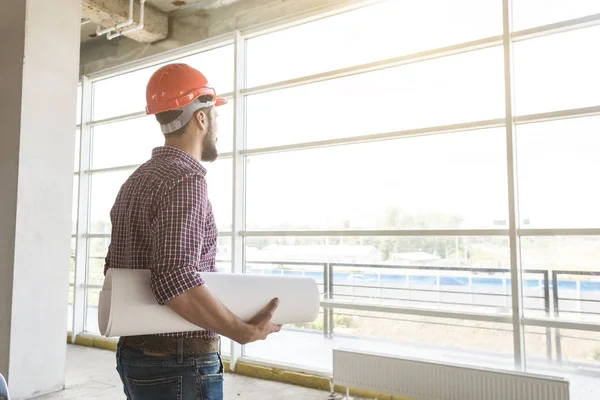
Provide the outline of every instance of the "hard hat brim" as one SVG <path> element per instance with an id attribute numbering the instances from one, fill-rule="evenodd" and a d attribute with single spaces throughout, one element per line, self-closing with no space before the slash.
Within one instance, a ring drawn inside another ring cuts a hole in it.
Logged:
<path id="1" fill-rule="evenodd" d="M 216 101 L 215 106 L 218 107 L 224 105 L 228 103 L 228 101 L 227 99 L 216 96 L 215 99 Z"/>
<path id="2" fill-rule="evenodd" d="M 171 100 L 166 102 L 149 105 L 146 108 L 146 114 L 150 115 L 152 114 L 156 114 L 167 111 L 175 110 L 186 106 L 192 103 L 197 98 L 203 95 L 213 95 L 216 101 L 215 106 L 220 106 L 228 103 L 228 100 L 214 95 L 214 89 L 210 88 L 202 88 L 193 91 L 176 99 Z"/>

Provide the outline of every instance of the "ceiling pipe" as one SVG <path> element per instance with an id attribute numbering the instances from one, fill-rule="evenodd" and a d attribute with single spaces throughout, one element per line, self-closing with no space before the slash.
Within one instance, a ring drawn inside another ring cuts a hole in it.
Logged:
<path id="1" fill-rule="evenodd" d="M 137 31 L 142 30 L 144 26 L 144 15 L 145 1 L 147 0 L 140 0 L 140 20 L 137 26 L 117 32 L 107 34 L 107 39 L 110 40 L 123 35 Z"/>
<path id="2" fill-rule="evenodd" d="M 97 28 L 96 35 L 99 36 L 106 34 L 114 30 L 116 31 L 116 30 L 130 26 L 133 24 L 134 0 L 129 0 L 129 7 L 128 18 L 125 22 L 117 24 L 117 25 L 104 29 L 100 29 L 100 27 Z"/>

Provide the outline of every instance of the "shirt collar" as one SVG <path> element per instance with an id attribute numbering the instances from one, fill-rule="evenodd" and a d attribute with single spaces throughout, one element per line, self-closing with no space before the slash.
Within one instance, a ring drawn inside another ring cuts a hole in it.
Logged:
<path id="1" fill-rule="evenodd" d="M 174 147 L 168 146 L 161 146 L 153 149 L 152 154 L 152 158 L 162 157 L 166 157 L 178 160 L 188 166 L 202 174 L 202 176 L 206 176 L 206 169 L 199 161 L 189 154 L 182 150 Z"/>

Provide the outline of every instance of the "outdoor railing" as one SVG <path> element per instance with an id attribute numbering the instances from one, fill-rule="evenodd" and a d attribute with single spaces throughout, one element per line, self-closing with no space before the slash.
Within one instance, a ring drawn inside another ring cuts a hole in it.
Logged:
<path id="1" fill-rule="evenodd" d="M 411 307 L 436 311 L 440 317 L 448 313 L 444 318 L 475 319 L 474 314 L 510 315 L 512 306 L 510 268 L 482 268 L 350 263 L 260 260 L 246 262 L 246 273 L 254 273 L 312 277 L 317 281 L 323 301 L 323 335 L 332 339 L 335 327 L 334 310 L 336 301 L 344 302 L 346 309 L 356 305 L 358 309 L 365 311 L 395 311 L 395 307 Z M 600 277 L 600 272 L 576 271 L 552 271 L 540 269 L 524 269 L 523 274 L 523 307 L 527 314 L 548 317 L 559 317 L 560 313 L 578 314 L 593 318 L 600 316 L 600 282 L 573 279 L 573 277 Z M 546 358 L 552 359 L 551 328 L 546 328 Z M 555 338 L 557 361 L 562 359 L 560 329 L 555 329 Z"/>

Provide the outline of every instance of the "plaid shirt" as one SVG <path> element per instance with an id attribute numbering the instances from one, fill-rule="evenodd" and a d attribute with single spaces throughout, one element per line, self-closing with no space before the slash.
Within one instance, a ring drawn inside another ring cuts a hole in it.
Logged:
<path id="1" fill-rule="evenodd" d="M 214 272 L 218 234 L 211 205 L 207 195 L 206 170 L 195 158 L 181 150 L 171 147 L 161 147 L 153 150 L 152 158 L 134 172 L 121 188 L 111 211 L 112 232 L 111 241 L 106 258 L 104 273 L 110 268 L 151 269 L 151 288 L 158 303 L 162 304 L 190 289 L 203 284 L 201 272 Z M 171 333 L 160 336 L 217 338 L 216 333 L 205 331 Z"/>

